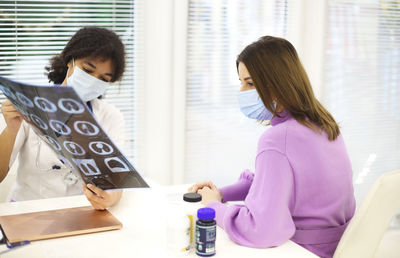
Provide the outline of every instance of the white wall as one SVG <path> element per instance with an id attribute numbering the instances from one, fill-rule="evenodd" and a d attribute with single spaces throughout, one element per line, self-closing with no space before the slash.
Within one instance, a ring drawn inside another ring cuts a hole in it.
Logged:
<path id="1" fill-rule="evenodd" d="M 301 0 L 297 1 L 292 1 L 294 7 L 290 9 L 291 13 L 288 15 L 294 20 L 290 22 L 292 25 L 289 29 L 289 36 L 288 40 L 291 41 L 297 50 L 303 65 L 306 71 L 307 72 L 317 98 L 321 97 L 321 93 L 323 78 L 323 58 L 324 54 L 325 38 L 327 7 L 327 1 L 315 0 Z"/>
<path id="2" fill-rule="evenodd" d="M 140 39 L 138 51 L 141 57 L 138 72 L 138 82 L 144 85 L 138 85 L 139 90 L 137 98 L 139 110 L 137 120 L 138 127 L 137 130 L 137 152 L 136 165 L 141 173 L 155 181 L 163 184 L 167 184 L 171 182 L 171 130 L 172 108 L 173 52 L 173 18 L 174 9 L 173 0 L 147 0 L 142 2 L 140 7 L 143 15 L 138 22 L 139 27 Z"/>

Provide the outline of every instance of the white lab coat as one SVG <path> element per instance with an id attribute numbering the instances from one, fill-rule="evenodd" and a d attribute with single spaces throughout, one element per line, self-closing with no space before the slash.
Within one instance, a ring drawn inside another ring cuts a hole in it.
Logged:
<path id="1" fill-rule="evenodd" d="M 16 180 L 8 196 L 8 201 L 18 201 L 57 197 L 81 194 L 83 194 L 82 185 L 82 180 L 78 176 L 78 181 L 72 185 L 66 184 L 64 177 L 71 172 L 59 159 L 54 150 L 35 133 L 29 124 L 23 121 L 16 138 L 9 165 L 11 167 L 19 153 L 19 162 Z M 124 120 L 122 114 L 116 107 L 111 104 L 101 100 L 96 99 L 91 101 L 94 116 L 108 135 L 119 148 L 123 151 L 124 137 Z M 6 124 L 3 116 L 1 116 L 0 127 L 1 132 L 5 128 Z M 62 169 L 50 169 L 55 165 L 60 166 Z M 39 150 L 39 141 L 41 141 L 40 146 L 40 153 Z"/>

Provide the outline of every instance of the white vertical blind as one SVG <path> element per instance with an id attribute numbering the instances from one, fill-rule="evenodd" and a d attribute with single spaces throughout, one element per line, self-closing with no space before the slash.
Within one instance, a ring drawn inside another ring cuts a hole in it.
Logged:
<path id="1" fill-rule="evenodd" d="M 370 186 L 381 174 L 400 168 L 400 1 L 364 0 L 331 0 L 328 4 L 328 24 L 326 36 L 326 44 L 323 91 L 322 95 L 324 103 L 340 124 L 353 166 L 356 196 L 358 203 L 362 200 Z"/>
<path id="2" fill-rule="evenodd" d="M 49 65 L 49 59 L 54 55 L 60 53 L 72 35 L 83 26 L 97 26 L 111 29 L 119 35 L 125 44 L 126 52 L 126 70 L 121 82 L 114 83 L 106 92 L 104 100 L 113 104 L 123 113 L 126 124 L 126 148 L 125 153 L 130 159 L 134 156 L 136 117 L 135 99 L 136 83 L 135 71 L 136 41 L 136 17 L 139 12 L 134 0 L 113 0 L 89 1 L 63 0 L 41 1 L 37 0 L 13 1 L 1 0 L 0 5 L 0 74 L 20 81 L 45 85 L 48 81 L 44 67 Z M 4 96 L 0 93 L 0 102 L 4 101 Z"/>
<path id="3" fill-rule="evenodd" d="M 266 127 L 246 118 L 240 113 L 236 96 L 240 85 L 237 74 L 235 61 L 237 56 L 245 46 L 265 35 L 286 37 L 289 0 L 190 0 L 188 14 L 187 58 L 186 121 L 185 148 L 185 182 L 192 182 L 211 179 L 219 185 L 223 185 L 234 181 L 239 175 L 242 169 L 249 168 L 254 168 L 254 163 L 258 139 L 261 133 L 265 131 Z"/>

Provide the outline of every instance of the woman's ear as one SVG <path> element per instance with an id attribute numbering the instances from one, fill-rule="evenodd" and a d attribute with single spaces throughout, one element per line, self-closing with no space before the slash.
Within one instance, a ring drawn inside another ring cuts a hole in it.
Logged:
<path id="1" fill-rule="evenodd" d="M 61 84 L 64 85 L 66 85 L 67 81 L 67 78 L 73 73 L 74 69 L 72 60 L 70 60 L 67 64 L 67 71 L 66 76 L 64 80 Z"/>
<path id="2" fill-rule="evenodd" d="M 284 107 L 280 104 L 279 103 L 277 100 L 274 100 L 276 104 L 274 105 L 276 106 L 275 109 L 277 113 L 279 113 L 283 111 L 284 109 Z"/>

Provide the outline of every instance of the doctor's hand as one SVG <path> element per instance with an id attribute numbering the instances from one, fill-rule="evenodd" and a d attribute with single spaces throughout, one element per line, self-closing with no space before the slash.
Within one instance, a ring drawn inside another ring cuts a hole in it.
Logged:
<path id="1" fill-rule="evenodd" d="M 204 181 L 195 184 L 188 189 L 189 193 L 190 192 L 198 193 L 202 195 L 202 204 L 207 205 L 211 202 L 214 201 L 219 201 L 221 202 L 223 198 L 222 194 L 215 185 L 215 184 L 210 181 Z"/>
<path id="2" fill-rule="evenodd" d="M 87 186 L 83 185 L 83 190 L 85 195 L 89 201 L 96 210 L 104 210 L 116 204 L 121 198 L 122 194 L 122 190 L 105 191 L 90 184 L 85 185 Z"/>
<path id="3" fill-rule="evenodd" d="M 1 109 L 1 111 L 7 124 L 7 127 L 10 132 L 17 134 L 18 131 L 23 120 L 22 116 L 9 100 L 5 100 L 2 104 Z"/>

